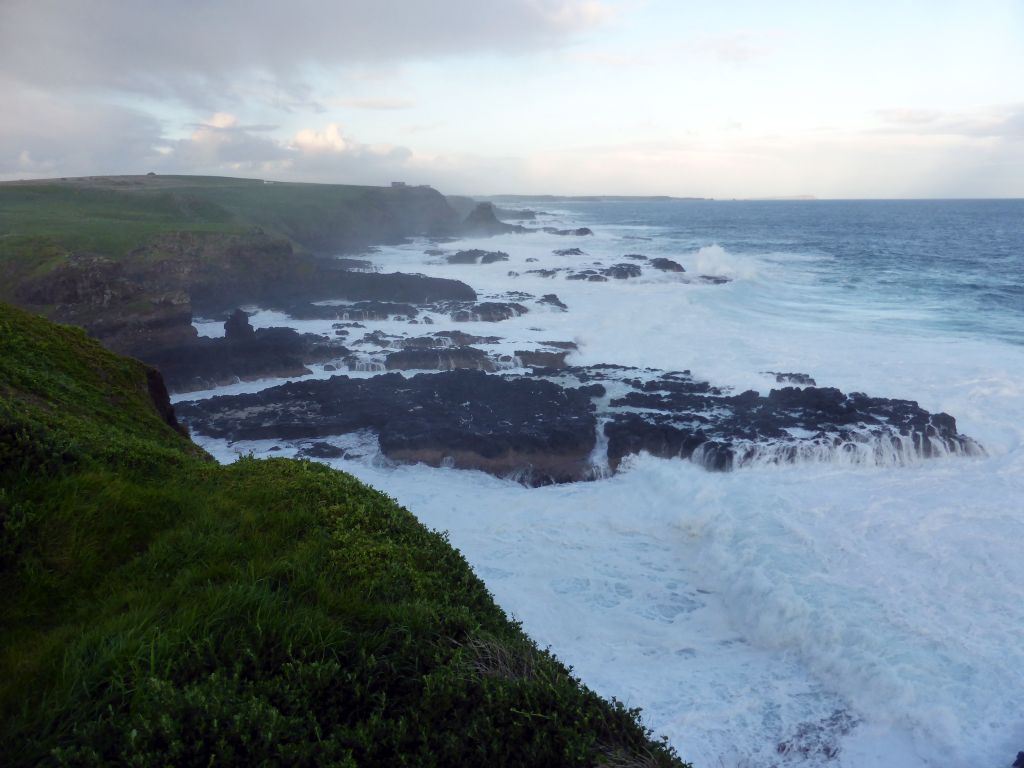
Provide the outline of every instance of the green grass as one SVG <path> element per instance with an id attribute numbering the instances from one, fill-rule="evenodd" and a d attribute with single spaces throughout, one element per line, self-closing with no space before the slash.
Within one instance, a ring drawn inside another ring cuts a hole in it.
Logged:
<path id="1" fill-rule="evenodd" d="M 682 765 L 670 750 L 649 738 L 633 711 L 598 698 L 549 654 L 537 648 L 505 615 L 445 536 L 427 530 L 395 502 L 343 473 L 307 461 L 246 459 L 225 468 L 216 464 L 156 415 L 142 364 L 106 352 L 83 334 L 0 305 L 0 657 L 0 765 L 438 765 Z"/>
<path id="2" fill-rule="evenodd" d="M 238 234 L 259 226 L 271 233 L 300 242 L 326 223 L 335 221 L 354 202 L 386 192 L 368 187 L 283 183 L 265 184 L 261 181 L 212 177 L 161 176 L 153 177 L 109 177 L 0 184 L 0 259 L 24 258 L 26 249 L 37 251 L 48 246 L 69 251 L 95 252 L 119 258 L 159 235 L 174 232 L 204 232 Z"/>

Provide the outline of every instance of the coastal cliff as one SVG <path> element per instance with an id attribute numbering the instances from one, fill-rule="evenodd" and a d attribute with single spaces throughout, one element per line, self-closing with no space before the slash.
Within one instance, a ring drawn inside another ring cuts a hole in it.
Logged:
<path id="1" fill-rule="evenodd" d="M 597 697 L 510 622 L 456 549 L 394 502 L 344 473 L 307 461 L 249 459 L 221 467 L 190 442 L 177 425 L 158 373 L 140 363 L 109 353 L 82 333 L 0 304 L 0 590 L 0 761 L 5 765 L 242 765 L 682 765 L 671 750 L 644 730 L 635 711 Z"/>
<path id="2" fill-rule="evenodd" d="M 113 350 L 145 357 L 147 350 L 185 343 L 194 336 L 192 312 L 221 313 L 248 301 L 272 306 L 296 300 L 314 301 L 320 298 L 379 299 L 411 301 L 476 298 L 462 283 L 404 275 L 370 274 L 345 268 L 347 262 L 329 257 L 377 243 L 391 243 L 416 235 L 447 235 L 459 225 L 459 217 L 439 192 L 427 187 L 376 188 L 333 185 L 267 183 L 257 180 L 172 176 L 132 176 L 0 183 L 0 298 L 59 321 L 80 325 Z"/>

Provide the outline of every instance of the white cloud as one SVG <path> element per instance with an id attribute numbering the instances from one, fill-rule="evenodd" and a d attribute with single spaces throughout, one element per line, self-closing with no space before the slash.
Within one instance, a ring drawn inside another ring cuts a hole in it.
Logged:
<path id="1" fill-rule="evenodd" d="M 229 128 L 235 126 L 237 123 L 237 119 L 233 114 L 222 112 L 216 112 L 211 118 L 208 124 L 214 128 Z"/>
<path id="2" fill-rule="evenodd" d="M 366 98 L 362 99 L 346 99 L 335 102 L 340 106 L 358 109 L 383 111 L 404 110 L 409 109 L 415 106 L 414 102 L 406 99 L 384 98 Z"/>
<path id="3" fill-rule="evenodd" d="M 938 135 L 955 136 L 974 139 L 1024 139 L 1024 103 L 985 106 L 974 110 L 956 112 L 916 108 L 895 108 L 876 111 L 875 115 L 882 123 L 882 131 L 928 135 Z"/>
<path id="4" fill-rule="evenodd" d="M 769 56 L 775 51 L 774 35 L 744 31 L 739 31 L 734 33 L 702 37 L 697 42 L 697 48 L 712 55 L 720 61 L 727 63 L 736 64 L 744 63 Z"/>
<path id="5" fill-rule="evenodd" d="M 343 152 L 349 147 L 349 143 L 342 134 L 339 125 L 332 123 L 322 129 L 303 129 L 296 133 L 291 144 L 300 151 L 317 153 L 326 152 Z"/>

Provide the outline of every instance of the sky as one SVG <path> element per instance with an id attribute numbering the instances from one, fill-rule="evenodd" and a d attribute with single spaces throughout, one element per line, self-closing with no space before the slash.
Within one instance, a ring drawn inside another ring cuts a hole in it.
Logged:
<path id="1" fill-rule="evenodd" d="M 725 198 L 812 196 L 827 198 L 952 197 L 1024 197 L 1024 0 L 775 0 L 130 0 L 0 0 L 0 179 L 131 173 L 191 173 L 330 183 L 387 184 L 395 179 L 461 194 L 655 194 Z"/>

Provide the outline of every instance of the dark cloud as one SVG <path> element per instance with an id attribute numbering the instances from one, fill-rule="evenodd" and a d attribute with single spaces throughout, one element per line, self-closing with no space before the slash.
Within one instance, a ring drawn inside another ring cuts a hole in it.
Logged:
<path id="1" fill-rule="evenodd" d="M 50 176 L 85 175 L 96 173 L 139 173 L 144 165 L 158 159 L 163 127 L 158 120 L 146 113 L 116 105 L 106 105 L 101 109 L 77 101 L 56 99 L 49 95 L 25 89 L 0 79 L 0 90 L 4 95 L 3 107 L 0 111 L 0 177 L 11 178 Z"/>
<path id="2" fill-rule="evenodd" d="M 202 109 L 225 97 L 244 98 L 248 88 L 271 91 L 270 99 L 310 108 L 309 75 L 316 70 L 331 72 L 347 66 L 390 64 L 414 59 L 485 52 L 521 53 L 564 43 L 572 34 L 599 21 L 604 11 L 596 0 L 504 0 L 500 3 L 466 0 L 225 0 L 213 3 L 197 0 L 4 0 L 0 5 L 0 70 L 13 79 L 41 88 L 91 88 L 178 98 Z"/>

